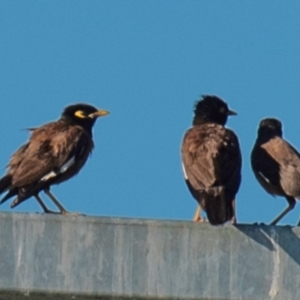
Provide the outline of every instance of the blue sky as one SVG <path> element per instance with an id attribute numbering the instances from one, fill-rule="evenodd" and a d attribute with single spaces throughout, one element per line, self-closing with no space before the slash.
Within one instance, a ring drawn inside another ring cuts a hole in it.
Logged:
<path id="1" fill-rule="evenodd" d="M 164 1 L 135 0 L 103 1 L 68 1 L 54 0 L 50 1 L 0 1 L 0 51 L 1 149 L 0 166 L 4 169 L 10 156 L 28 137 L 28 133 L 22 129 L 39 125 L 58 118 L 63 108 L 70 103 L 87 102 L 110 111 L 112 115 L 98 120 L 94 130 L 95 151 L 78 176 L 51 189 L 68 210 L 92 215 L 191 220 L 196 204 L 183 182 L 180 160 L 180 144 L 184 133 L 191 124 L 194 104 L 202 94 L 215 94 L 223 98 L 238 115 L 229 119 L 228 126 L 238 134 L 243 154 L 243 180 L 237 198 L 237 216 L 240 223 L 270 222 L 287 204 L 285 199 L 268 195 L 257 183 L 251 171 L 249 157 L 254 142 L 259 121 L 264 117 L 271 116 L 279 118 L 284 124 L 284 136 L 300 150 L 299 104 L 300 100 L 300 43 L 299 38 L 300 18 L 300 2 L 266 1 Z M 31 212 L 40 211 L 39 204 L 32 198 L 13 210 Z M 300 212 L 299 204 L 280 224 L 297 224 Z M 11 211 L 8 203 L 4 203 L 0 210 Z"/>

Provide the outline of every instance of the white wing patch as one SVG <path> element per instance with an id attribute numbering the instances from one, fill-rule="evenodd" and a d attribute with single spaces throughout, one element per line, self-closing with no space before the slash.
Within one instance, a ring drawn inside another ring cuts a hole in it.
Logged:
<path id="1" fill-rule="evenodd" d="M 75 156 L 73 156 L 61 167 L 59 171 L 55 172 L 56 171 L 52 171 L 44 176 L 41 180 L 42 181 L 48 181 L 50 179 L 55 177 L 60 174 L 65 172 L 74 164 L 75 160 Z"/>
<path id="2" fill-rule="evenodd" d="M 188 180 L 188 178 L 183 162 L 182 164 L 182 169 L 184 174 L 184 178 L 187 180 Z"/>
<path id="3" fill-rule="evenodd" d="M 47 174 L 43 177 L 42 177 L 41 181 L 46 181 L 52 178 L 57 176 L 58 173 L 57 173 L 53 171 L 51 171 L 51 172 Z"/>
<path id="4" fill-rule="evenodd" d="M 68 160 L 61 168 L 59 172 L 59 173 L 63 173 L 73 165 L 75 161 L 75 156 L 72 156 L 74 157 L 70 157 L 72 158 Z"/>
<path id="5" fill-rule="evenodd" d="M 264 176 L 261 172 L 258 172 L 259 175 L 268 183 L 270 183 L 269 179 Z"/>

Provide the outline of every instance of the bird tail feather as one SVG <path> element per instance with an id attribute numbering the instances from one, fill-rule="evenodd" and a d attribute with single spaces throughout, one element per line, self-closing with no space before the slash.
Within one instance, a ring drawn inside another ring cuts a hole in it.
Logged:
<path id="1" fill-rule="evenodd" d="M 209 221 L 212 225 L 219 225 L 223 224 L 228 221 L 233 217 L 233 209 L 230 203 L 226 198 L 224 194 L 224 187 L 222 186 L 218 186 L 216 187 L 211 187 L 205 191 L 204 196 L 206 214 Z"/>
<path id="2" fill-rule="evenodd" d="M 6 175 L 0 179 L 0 194 L 4 192 L 8 189 L 11 184 L 11 179 L 12 181 L 11 175 Z"/>
<path id="3" fill-rule="evenodd" d="M 10 189 L 6 195 L 1 199 L 0 204 L 4 203 L 5 202 L 10 198 L 18 194 L 18 190 L 17 188 L 13 188 L 11 189 Z"/>

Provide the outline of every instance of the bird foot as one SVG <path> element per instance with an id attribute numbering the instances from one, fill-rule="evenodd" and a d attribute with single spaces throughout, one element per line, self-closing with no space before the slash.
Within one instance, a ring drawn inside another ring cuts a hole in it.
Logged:
<path id="1" fill-rule="evenodd" d="M 258 226 L 266 226 L 268 225 L 262 222 L 258 223 L 260 222 L 256 222 L 251 225 Z"/>
<path id="2" fill-rule="evenodd" d="M 52 211 L 48 209 L 44 210 L 44 213 L 47 214 L 61 214 L 58 212 Z"/>
<path id="3" fill-rule="evenodd" d="M 236 218 L 234 216 L 232 219 L 231 217 L 230 223 L 233 225 L 235 225 L 237 222 Z"/>
<path id="4" fill-rule="evenodd" d="M 196 219 L 193 219 L 193 222 L 199 223 L 203 223 L 207 222 L 206 218 L 200 218 L 200 217 Z"/>
<path id="5" fill-rule="evenodd" d="M 75 212 L 76 213 L 72 212 L 74 213 L 66 211 L 62 211 L 61 213 L 62 215 L 75 216 L 86 216 L 84 214 Z"/>

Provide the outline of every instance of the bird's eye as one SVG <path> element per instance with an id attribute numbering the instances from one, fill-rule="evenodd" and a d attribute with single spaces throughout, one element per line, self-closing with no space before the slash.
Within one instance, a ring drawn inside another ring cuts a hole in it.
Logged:
<path id="1" fill-rule="evenodd" d="M 75 116 L 79 118 L 86 118 L 86 116 L 83 111 L 79 110 L 75 112 Z"/>
<path id="2" fill-rule="evenodd" d="M 220 113 L 225 114 L 226 112 L 226 108 L 224 107 L 222 107 L 219 109 Z"/>

